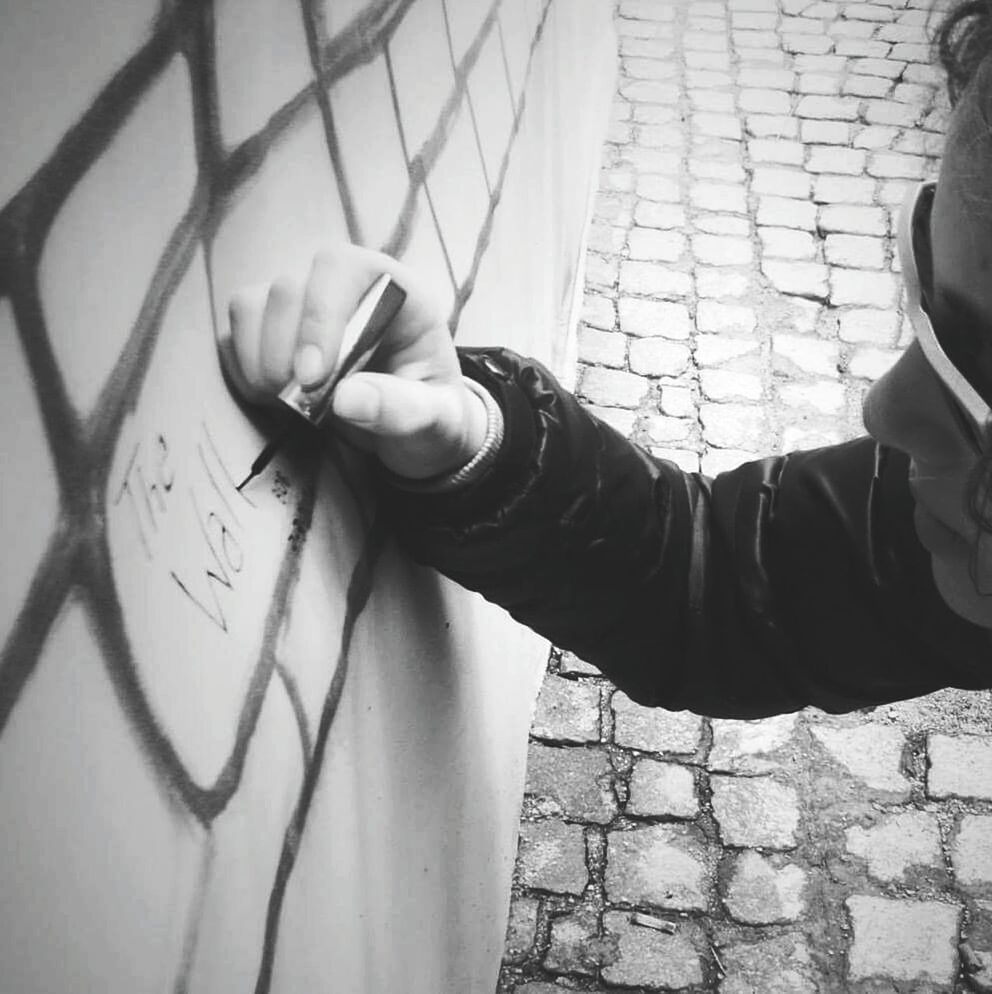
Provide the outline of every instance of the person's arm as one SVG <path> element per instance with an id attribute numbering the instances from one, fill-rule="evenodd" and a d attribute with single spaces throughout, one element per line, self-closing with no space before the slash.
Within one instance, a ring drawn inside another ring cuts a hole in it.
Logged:
<path id="1" fill-rule="evenodd" d="M 651 457 L 587 412 L 543 367 L 502 350 L 461 350 L 462 371 L 489 389 L 501 406 L 505 423 L 500 457 L 472 484 L 441 494 L 418 494 L 385 483 L 382 502 L 401 541 L 414 557 L 507 609 L 517 620 L 595 665 L 638 702 L 718 716 L 757 717 L 814 705 L 829 711 L 844 711 L 926 693 L 945 686 L 980 687 L 990 684 L 988 633 L 954 616 L 933 585 L 928 555 L 915 538 L 905 456 L 879 447 L 870 439 L 753 462 L 710 480 Z"/>

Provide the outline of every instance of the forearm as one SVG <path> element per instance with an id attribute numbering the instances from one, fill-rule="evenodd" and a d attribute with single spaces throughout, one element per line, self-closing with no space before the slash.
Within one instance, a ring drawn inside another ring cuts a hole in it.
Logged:
<path id="1" fill-rule="evenodd" d="M 871 440 L 752 463 L 710 481 L 652 458 L 584 411 L 541 367 L 496 350 L 463 354 L 463 369 L 493 391 L 506 415 L 506 438 L 499 459 L 481 479 L 459 492 L 437 496 L 383 495 L 402 541 L 415 557 L 506 608 L 518 620 L 598 666 L 619 686 L 640 702 L 719 715 L 758 716 L 814 704 L 839 711 L 923 692 L 939 684 L 979 680 L 968 661 L 988 642 L 981 633 L 950 615 L 931 585 L 928 560 L 914 540 L 904 462 L 896 454 L 879 466 Z M 940 631 L 950 650 L 942 673 L 928 655 L 926 631 Z"/>

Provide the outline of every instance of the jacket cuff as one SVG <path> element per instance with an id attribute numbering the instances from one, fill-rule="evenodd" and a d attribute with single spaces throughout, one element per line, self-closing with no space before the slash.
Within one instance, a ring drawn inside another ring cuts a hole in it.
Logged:
<path id="1" fill-rule="evenodd" d="M 391 504 L 400 506 L 403 517 L 413 516 L 427 523 L 443 522 L 452 526 L 486 515 L 487 510 L 506 505 L 513 495 L 525 489 L 535 458 L 537 439 L 533 412 L 527 397 L 516 381 L 514 367 L 504 350 L 496 348 L 459 348 L 458 353 L 463 375 L 477 383 L 494 398 L 503 416 L 503 438 L 495 458 L 480 475 L 464 485 L 452 490 L 419 493 L 395 486 L 385 470 L 379 472 L 384 499 Z"/>

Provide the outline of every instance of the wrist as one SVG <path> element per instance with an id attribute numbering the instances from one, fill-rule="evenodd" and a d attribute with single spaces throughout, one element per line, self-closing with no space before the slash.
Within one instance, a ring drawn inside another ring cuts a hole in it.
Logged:
<path id="1" fill-rule="evenodd" d="M 465 428 L 459 459 L 451 468 L 424 479 L 413 479 L 393 473 L 388 474 L 391 484 L 398 489 L 424 493 L 446 492 L 460 488 L 479 478 L 495 460 L 503 439 L 504 423 L 502 412 L 492 395 L 482 386 L 471 379 L 463 376 L 465 412 L 464 424 Z"/>

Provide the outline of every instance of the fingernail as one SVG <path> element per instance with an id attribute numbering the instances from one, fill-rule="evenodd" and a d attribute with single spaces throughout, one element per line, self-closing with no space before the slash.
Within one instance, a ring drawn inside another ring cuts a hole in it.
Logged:
<path id="1" fill-rule="evenodd" d="M 371 424 L 378 419 L 380 400 L 378 391 L 367 383 L 360 380 L 345 379 L 335 390 L 332 406 L 334 413 L 342 419 L 356 423 Z"/>
<path id="2" fill-rule="evenodd" d="M 304 387 L 310 386 L 317 383 L 323 379 L 325 373 L 323 355 L 321 350 L 316 344 L 308 344 L 303 346 L 298 350 L 294 359 L 294 375 L 297 381 Z"/>

